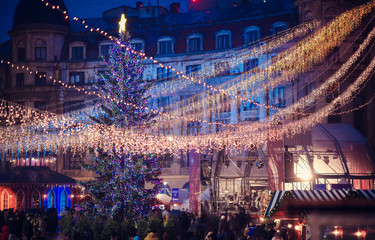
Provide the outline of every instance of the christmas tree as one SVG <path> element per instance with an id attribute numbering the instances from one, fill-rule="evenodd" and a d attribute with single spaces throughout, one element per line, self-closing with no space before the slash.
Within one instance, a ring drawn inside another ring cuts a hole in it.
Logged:
<path id="1" fill-rule="evenodd" d="M 156 193 L 156 189 L 145 189 L 145 183 L 159 183 L 161 170 L 152 168 L 156 161 L 156 155 L 143 155 L 133 154 L 114 147 L 111 149 L 97 149 L 91 151 L 96 155 L 92 165 L 85 165 L 86 169 L 96 172 L 97 176 L 94 180 L 88 182 L 82 183 L 88 191 L 93 199 L 92 210 L 102 216 L 111 216 L 120 220 L 127 219 L 133 219 L 147 215 L 150 209 L 150 201 Z M 144 68 L 141 62 L 141 58 L 139 53 L 135 52 L 130 43 L 130 35 L 123 29 L 120 33 L 119 38 L 114 40 L 114 44 L 110 49 L 108 58 L 104 60 L 110 72 L 99 76 L 101 84 L 99 86 L 101 95 L 106 97 L 101 99 L 101 103 L 102 113 L 98 116 L 91 118 L 98 124 L 106 126 L 110 125 L 116 128 L 123 128 L 127 129 L 132 128 L 143 128 L 151 123 L 153 114 L 147 111 L 146 112 L 149 96 L 144 96 L 146 92 L 152 85 L 142 79 L 142 75 Z"/>

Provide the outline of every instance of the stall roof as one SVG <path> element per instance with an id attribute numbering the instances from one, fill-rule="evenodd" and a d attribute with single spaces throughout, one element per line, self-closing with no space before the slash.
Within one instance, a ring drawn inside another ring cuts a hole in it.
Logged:
<path id="1" fill-rule="evenodd" d="M 264 217 L 271 217 L 271 211 L 278 205 L 282 203 L 286 196 L 291 196 L 289 197 L 298 201 L 315 202 L 329 202 L 342 201 L 347 197 L 350 190 L 346 189 L 341 189 L 337 190 L 303 190 L 281 191 L 274 191 L 264 214 Z"/>
<path id="2" fill-rule="evenodd" d="M 0 184 L 57 184 L 75 184 L 76 182 L 75 180 L 69 177 L 62 174 L 56 172 L 47 167 L 25 166 L 27 167 L 16 167 L 8 171 L 4 172 L 0 175 Z"/>

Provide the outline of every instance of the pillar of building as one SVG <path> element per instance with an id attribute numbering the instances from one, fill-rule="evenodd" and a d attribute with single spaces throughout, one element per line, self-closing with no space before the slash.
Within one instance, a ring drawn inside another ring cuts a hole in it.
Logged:
<path id="1" fill-rule="evenodd" d="M 264 90 L 263 90 L 259 92 L 259 101 L 260 105 L 259 112 L 259 120 L 260 122 L 264 122 L 267 121 L 268 111 L 269 110 L 265 107 L 263 106 L 267 105 L 267 96 L 268 92 Z"/>
<path id="2" fill-rule="evenodd" d="M 235 97 L 231 95 L 230 98 L 231 109 L 230 122 L 232 124 L 237 124 L 239 121 L 239 111 L 238 107 L 237 98 L 235 98 Z"/>
<path id="3" fill-rule="evenodd" d="M 202 101 L 202 109 L 203 107 L 202 116 L 202 130 L 201 134 L 209 134 L 210 132 L 210 123 L 209 125 L 210 119 L 210 112 L 209 105 L 206 101 Z M 207 94 L 203 94 L 205 95 L 201 98 L 203 98 L 207 99 Z"/>

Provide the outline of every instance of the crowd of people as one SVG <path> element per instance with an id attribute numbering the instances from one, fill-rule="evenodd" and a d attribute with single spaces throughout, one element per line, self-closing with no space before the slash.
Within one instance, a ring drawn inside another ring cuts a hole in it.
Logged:
<path id="1" fill-rule="evenodd" d="M 243 240 L 247 239 L 256 240 L 279 240 L 296 239 L 292 232 L 283 226 L 279 226 L 275 230 L 275 225 L 271 224 L 266 225 L 259 222 L 259 219 L 252 219 L 249 214 L 242 211 L 235 213 L 224 213 L 217 215 L 207 214 L 203 212 L 200 216 L 196 213 L 192 213 L 181 210 L 173 210 L 173 211 L 154 209 L 151 215 L 160 220 L 160 225 L 148 225 L 148 227 L 142 226 L 145 222 L 132 226 L 127 230 L 126 235 L 119 236 L 117 232 L 111 234 L 107 239 L 110 240 L 126 239 L 135 240 Z M 93 230 L 86 226 L 82 234 L 74 227 L 72 231 L 64 232 L 59 226 L 64 220 L 64 218 L 72 217 L 72 225 L 77 225 L 77 220 L 84 214 L 80 211 L 68 210 L 64 211 L 59 221 L 56 209 L 49 209 L 43 210 L 37 209 L 33 209 L 26 212 L 20 212 L 11 209 L 0 211 L 0 240 L 48 240 L 53 239 L 76 240 L 95 239 Z"/>
<path id="2" fill-rule="evenodd" d="M 174 214 L 178 215 L 181 227 L 176 239 L 179 240 L 245 240 L 249 239 L 254 240 L 282 240 L 297 239 L 297 234 L 293 229 L 289 229 L 285 224 L 280 224 L 277 229 L 275 224 L 272 223 L 268 224 L 262 224 L 259 219 L 252 219 L 250 215 L 242 211 L 238 213 L 225 213 L 217 215 L 210 215 L 203 212 L 200 217 L 199 215 L 182 211 Z M 144 240 L 168 240 L 166 233 L 160 235 L 160 231 L 155 230 L 150 232 Z M 165 210 L 162 214 L 163 218 L 165 222 L 172 213 Z M 216 217 L 217 221 L 211 217 Z"/>
<path id="3" fill-rule="evenodd" d="M 48 209 L 44 211 L 41 209 L 32 209 L 26 212 L 20 211 L 15 211 L 12 209 L 8 209 L 0 212 L 0 240 L 46 240 L 47 238 L 51 239 L 57 237 L 58 221 L 58 217 L 56 209 Z"/>

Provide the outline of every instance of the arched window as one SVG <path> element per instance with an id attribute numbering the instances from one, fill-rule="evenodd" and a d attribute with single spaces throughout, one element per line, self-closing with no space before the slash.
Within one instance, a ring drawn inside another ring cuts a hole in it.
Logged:
<path id="1" fill-rule="evenodd" d="M 304 15 L 304 22 L 311 21 L 309 20 L 313 20 L 313 15 L 312 11 L 306 11 Z"/>
<path id="2" fill-rule="evenodd" d="M 158 54 L 161 55 L 173 54 L 174 52 L 174 39 L 172 37 L 167 36 L 160 38 L 158 41 Z"/>
<path id="3" fill-rule="evenodd" d="M 47 50 L 46 45 L 47 47 L 46 41 L 42 39 L 37 39 L 35 42 L 35 60 L 37 61 L 41 61 L 46 60 L 47 56 Z"/>
<path id="4" fill-rule="evenodd" d="M 227 49 L 232 47 L 232 41 L 231 32 L 228 30 L 221 30 L 216 33 L 216 49 Z"/>
<path id="5" fill-rule="evenodd" d="M 68 205 L 68 196 L 65 190 L 64 189 L 61 193 L 60 202 L 60 212 L 65 210 L 65 209 Z"/>
<path id="6" fill-rule="evenodd" d="M 21 40 L 19 42 L 18 40 L 17 47 L 17 60 L 20 61 L 25 61 L 26 57 L 26 49 L 25 45 L 26 47 L 25 41 Z"/>
<path id="7" fill-rule="evenodd" d="M 109 58 L 109 54 L 110 48 L 113 44 L 113 43 L 109 41 L 104 41 L 106 42 L 101 42 L 99 45 L 99 57 L 104 57 L 102 58 L 107 59 Z"/>
<path id="8" fill-rule="evenodd" d="M 1 203 L 2 203 L 1 209 L 4 210 L 9 208 L 9 194 L 7 190 L 4 190 L 2 194 L 2 198 L 0 199 L 2 199 Z"/>
<path id="9" fill-rule="evenodd" d="M 23 190 L 22 192 L 21 190 L 17 192 L 16 197 L 16 208 L 19 212 L 20 211 L 25 209 L 24 195 L 25 197 Z"/>
<path id="10" fill-rule="evenodd" d="M 40 202 L 40 198 L 41 196 L 38 190 L 34 190 L 32 194 L 32 208 L 39 208 L 41 207 Z"/>
<path id="11" fill-rule="evenodd" d="M 249 26 L 244 29 L 244 43 L 247 44 L 254 42 L 260 39 L 260 28 L 257 26 Z"/>
<path id="12" fill-rule="evenodd" d="M 194 34 L 190 34 L 187 38 L 187 52 L 197 52 L 203 50 L 202 41 L 203 38 L 201 34 L 195 33 Z"/>
<path id="13" fill-rule="evenodd" d="M 70 46 L 70 60 L 77 61 L 82 60 L 86 58 L 86 44 L 82 42 L 71 42 L 69 48 Z"/>
<path id="14" fill-rule="evenodd" d="M 272 27 L 272 33 L 275 34 L 276 34 L 285 30 L 288 29 L 288 24 L 285 22 L 277 22 L 273 24 Z"/>
<path id="15" fill-rule="evenodd" d="M 48 195 L 48 208 L 54 208 L 55 206 L 55 195 L 53 191 L 54 190 L 50 190 L 49 194 Z"/>
<path id="16" fill-rule="evenodd" d="M 145 48 L 145 42 L 144 40 L 139 38 L 134 38 L 136 39 L 132 39 L 130 40 L 130 44 L 134 49 L 135 51 L 140 52 L 144 52 Z"/>

